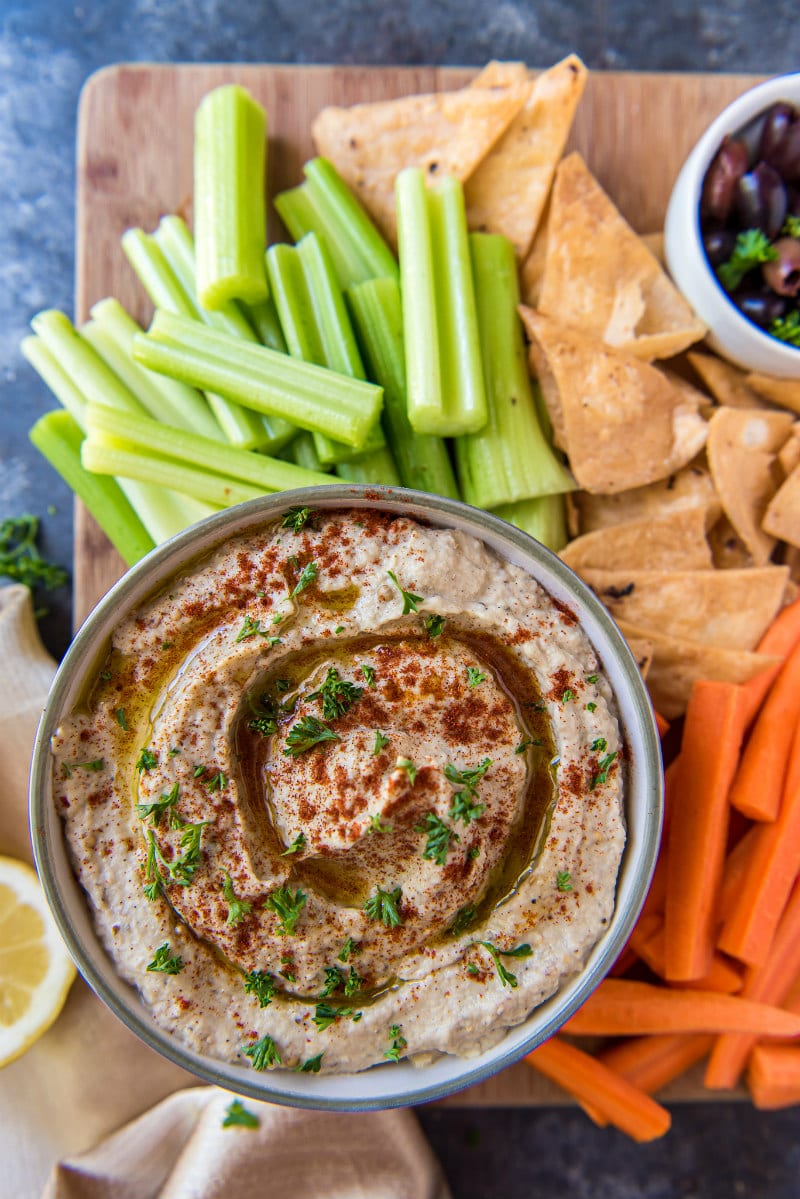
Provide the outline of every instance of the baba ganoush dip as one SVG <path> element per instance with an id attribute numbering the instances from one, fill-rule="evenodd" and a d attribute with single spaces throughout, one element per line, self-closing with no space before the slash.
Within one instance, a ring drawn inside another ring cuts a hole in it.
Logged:
<path id="1" fill-rule="evenodd" d="M 370 509 L 318 512 L 294 508 L 269 527 L 228 541 L 123 620 L 85 700 L 53 736 L 55 794 L 76 871 L 92 905 L 96 927 L 121 976 L 138 989 L 158 1025 L 197 1053 L 263 1068 L 352 1071 L 405 1058 L 423 1064 L 439 1053 L 472 1056 L 492 1046 L 579 969 L 611 918 L 624 839 L 623 800 L 624 756 L 613 696 L 602 666 L 575 616 L 525 572 L 468 535 Z"/>

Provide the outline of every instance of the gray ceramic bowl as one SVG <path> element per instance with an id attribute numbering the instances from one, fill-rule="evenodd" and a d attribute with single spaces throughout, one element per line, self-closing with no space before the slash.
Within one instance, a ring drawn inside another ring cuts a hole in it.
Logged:
<path id="1" fill-rule="evenodd" d="M 612 619 L 588 588 L 553 554 L 530 537 L 493 516 L 457 502 L 409 490 L 341 485 L 269 495 L 213 516 L 167 542 L 130 570 L 110 591 L 80 629 L 56 676 L 37 734 L 31 777 L 31 827 L 39 876 L 67 946 L 85 980 L 127 1026 L 154 1049 L 201 1078 L 243 1095 L 283 1104 L 331 1110 L 361 1110 L 413 1104 L 436 1099 L 484 1079 L 520 1059 L 558 1029 L 600 982 L 625 944 L 646 895 L 658 849 L 662 809 L 662 779 L 660 745 L 648 697 L 635 661 Z M 581 972 L 487 1052 L 469 1059 L 446 1056 L 421 1069 L 407 1063 L 381 1065 L 357 1074 L 325 1076 L 281 1071 L 260 1072 L 192 1053 L 154 1023 L 136 991 L 121 981 L 95 932 L 87 902 L 70 866 L 59 817 L 52 799 L 51 735 L 75 704 L 121 619 L 182 567 L 230 537 L 258 527 L 296 504 L 320 509 L 370 507 L 418 518 L 432 525 L 462 530 L 480 539 L 502 557 L 524 568 L 556 598 L 567 603 L 578 615 L 603 664 L 616 695 L 624 738 L 630 750 L 626 794 L 627 839 L 618 882 L 616 910 L 603 937 L 595 946 Z"/>

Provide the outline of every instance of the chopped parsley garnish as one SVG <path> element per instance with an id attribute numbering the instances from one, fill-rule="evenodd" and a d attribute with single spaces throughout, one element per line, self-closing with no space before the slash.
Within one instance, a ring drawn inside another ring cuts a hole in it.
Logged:
<path id="1" fill-rule="evenodd" d="M 256 636 L 268 638 L 268 631 L 262 627 L 260 619 L 254 619 L 246 613 L 243 624 L 236 635 L 235 642 L 239 643 Z"/>
<path id="2" fill-rule="evenodd" d="M 586 709 L 590 712 L 594 712 L 597 708 L 597 704 L 594 702 L 590 702 L 586 704 Z"/>
<path id="3" fill-rule="evenodd" d="M 465 788 L 454 794 L 449 814 L 452 820 L 461 820 L 466 825 L 480 817 L 485 810 L 485 804 L 477 802 L 477 794 L 476 785 L 492 764 L 492 759 L 486 757 L 476 768 L 461 770 L 449 763 L 444 768 L 445 777 L 453 784 Z"/>
<path id="4" fill-rule="evenodd" d="M 226 775 L 221 770 L 207 779 L 203 779 L 203 785 L 210 791 L 216 790 L 221 791 L 227 786 L 228 780 Z"/>
<path id="5" fill-rule="evenodd" d="M 269 736 L 277 733 L 277 713 L 275 704 L 268 694 L 261 694 L 257 704 L 251 700 L 251 709 L 256 713 L 248 722 L 248 728 L 262 736 Z"/>
<path id="6" fill-rule="evenodd" d="M 336 967 L 329 967 L 325 969 L 325 983 L 323 989 L 319 995 L 322 1000 L 343 987 L 345 980 L 344 976 L 340 970 Z"/>
<path id="7" fill-rule="evenodd" d="M 278 645 L 282 645 L 283 643 L 281 637 L 267 637 L 268 646 L 269 645 L 271 649 Z"/>
<path id="8" fill-rule="evenodd" d="M 148 972 L 157 972 L 172 975 L 178 974 L 183 968 L 183 959 L 179 955 L 171 956 L 170 951 L 169 943 L 165 941 L 154 953 L 153 960 L 148 964 L 146 968 Z"/>
<path id="9" fill-rule="evenodd" d="M 181 753 L 181 746 L 174 746 L 169 749 L 169 756 L 173 757 Z"/>
<path id="10" fill-rule="evenodd" d="M 473 860 L 480 856 L 480 847 L 477 845 L 473 845 L 469 850 L 467 855 L 469 859 Z"/>
<path id="11" fill-rule="evenodd" d="M 390 822 L 384 821 L 381 813 L 374 813 L 369 816 L 369 826 L 367 830 L 370 833 L 386 833 L 391 831 L 393 826 Z"/>
<path id="12" fill-rule="evenodd" d="M 498 976 L 503 986 L 508 986 L 515 989 L 517 985 L 516 976 L 505 968 L 499 958 L 503 957 L 524 958 L 532 956 L 533 951 L 530 945 L 526 943 L 520 945 L 511 950 L 502 950 L 490 942 L 486 941 L 474 941 L 473 945 L 481 946 L 487 950 L 493 959 Z"/>
<path id="13" fill-rule="evenodd" d="M 473 666 L 467 666 L 468 686 L 474 687 L 485 681 L 487 677 L 487 673 L 482 671 L 478 668 Z"/>
<path id="14" fill-rule="evenodd" d="M 116 719 L 121 728 L 126 731 L 129 731 L 126 714 L 124 708 L 118 708 L 116 711 Z"/>
<path id="15" fill-rule="evenodd" d="M 221 1126 L 225 1128 L 232 1127 L 241 1127 L 251 1129 L 257 1129 L 260 1125 L 260 1118 L 243 1105 L 240 1100 L 233 1100 L 226 1110 Z"/>
<path id="16" fill-rule="evenodd" d="M 374 667 L 368 664 L 362 664 L 360 668 L 368 687 L 371 689 L 375 687 L 375 671 Z"/>
<path id="17" fill-rule="evenodd" d="M 316 1006 L 313 1020 L 319 1032 L 323 1032 L 339 1019 L 350 1019 L 357 1023 L 361 1018 L 363 1013 L 355 1011 L 352 1007 L 335 1007 L 327 1003 L 320 1002 Z"/>
<path id="18" fill-rule="evenodd" d="M 597 684 L 599 677 L 597 674 L 592 674 L 587 677 L 587 681 L 591 684 Z"/>
<path id="19" fill-rule="evenodd" d="M 252 904 L 237 898 L 230 875 L 226 870 L 223 877 L 222 889 L 224 898 L 228 904 L 228 912 L 226 922 L 229 926 L 235 927 L 252 911 Z"/>
<path id="20" fill-rule="evenodd" d="M 572 891 L 571 876 L 569 871 L 559 871 L 557 874 L 556 884 L 558 892 L 565 893 Z"/>
<path id="21" fill-rule="evenodd" d="M 293 599 L 298 596 L 318 578 L 318 569 L 315 562 L 309 562 L 303 569 L 299 579 L 295 586 L 291 592 L 289 598 Z"/>
<path id="22" fill-rule="evenodd" d="M 279 916 L 278 932 L 281 936 L 294 934 L 297 921 L 306 902 L 306 896 L 299 887 L 293 896 L 287 883 L 269 894 L 263 905 L 265 909 L 275 912 Z"/>
<path id="23" fill-rule="evenodd" d="M 142 747 L 136 763 L 136 768 L 138 772 L 148 771 L 154 768 L 158 763 L 158 755 L 146 747 Z"/>
<path id="24" fill-rule="evenodd" d="M 321 1063 L 323 1052 L 307 1060 L 295 1068 L 295 1072 L 316 1073 L 320 1072 Z"/>
<path id="25" fill-rule="evenodd" d="M 399 926 L 403 921 L 399 911 L 399 905 L 402 895 L 402 890 L 399 886 L 390 891 L 378 887 L 374 896 L 370 897 L 364 905 L 364 910 L 371 919 L 376 920 L 391 928 Z"/>
<path id="26" fill-rule="evenodd" d="M 600 761 L 598 767 L 598 772 L 592 779 L 590 785 L 590 789 L 594 789 L 598 786 L 604 784 L 607 780 L 609 769 L 617 756 L 617 752 L 615 751 L 604 756 Z"/>
<path id="27" fill-rule="evenodd" d="M 364 982 L 363 977 L 359 975 L 354 966 L 351 966 L 344 988 L 345 997 L 349 997 L 357 993 L 362 989 Z"/>
<path id="28" fill-rule="evenodd" d="M 327 742 L 340 741 L 338 735 L 320 720 L 310 715 L 305 715 L 292 727 L 287 736 L 284 754 L 295 757 Z"/>
<path id="29" fill-rule="evenodd" d="M 300 851 L 305 848 L 306 842 L 305 834 L 301 831 L 288 847 L 284 850 L 280 856 L 290 856 Z"/>
<path id="30" fill-rule="evenodd" d="M 377 729 L 375 732 L 375 739 L 373 749 L 373 755 L 379 754 L 385 746 L 389 744 L 390 740 L 389 736 L 382 733 Z"/>
<path id="31" fill-rule="evenodd" d="M 173 811 L 179 797 L 179 784 L 176 782 L 168 794 L 162 794 L 159 800 L 148 804 L 137 804 L 135 810 L 140 819 L 145 820 L 152 818 L 154 827 L 158 827 L 164 815 Z"/>
<path id="32" fill-rule="evenodd" d="M 342 679 L 336 667 L 332 666 L 328 670 L 325 680 L 320 688 L 307 696 L 307 700 L 321 699 L 323 715 L 327 720 L 334 720 L 346 714 L 349 709 L 363 694 L 363 688 L 358 686 L 347 680 Z"/>
<path id="33" fill-rule="evenodd" d="M 453 797 L 453 801 L 449 811 L 449 817 L 455 821 L 461 820 L 466 826 L 473 820 L 478 820 L 485 810 L 485 804 L 476 802 L 476 793 L 472 789 L 456 792 Z"/>
<path id="34" fill-rule="evenodd" d="M 93 772 L 98 772 L 104 770 L 104 758 L 99 758 L 91 760 L 67 763 L 68 762 L 62 762 L 62 771 L 65 778 L 71 777 L 72 770 L 81 768 Z"/>
<path id="35" fill-rule="evenodd" d="M 574 690 L 568 688 L 563 691 L 561 698 L 562 703 L 568 702 L 574 699 Z"/>
<path id="36" fill-rule="evenodd" d="M 310 508 L 297 506 L 289 509 L 282 517 L 281 528 L 291 529 L 295 534 L 299 534 L 308 522 L 312 520 L 315 514 Z"/>
<path id="37" fill-rule="evenodd" d="M 171 863 L 161 863 L 167 865 L 171 880 L 181 886 L 191 885 L 200 863 L 202 830 L 210 822 L 204 821 L 193 823 L 181 823 L 177 824 L 173 821 L 170 827 L 179 827 L 181 831 L 180 846 L 183 852 Z"/>
<path id="38" fill-rule="evenodd" d="M 417 613 L 419 604 L 424 602 L 424 597 L 412 593 L 403 589 L 398 580 L 396 574 L 392 571 L 387 571 L 387 575 L 393 582 L 399 591 L 403 599 L 402 615 L 413 613 Z"/>
<path id="39" fill-rule="evenodd" d="M 340 625 L 335 628 L 334 633 L 337 635 L 345 631 L 345 626 L 341 625 Z"/>
<path id="40" fill-rule="evenodd" d="M 591 745 L 591 751 L 603 753 L 607 748 L 607 739 L 600 737 L 594 739 Z"/>
<path id="41" fill-rule="evenodd" d="M 431 638 L 440 636 L 446 619 L 442 616 L 437 614 L 430 614 L 425 617 L 424 622 L 425 628 Z"/>
<path id="42" fill-rule="evenodd" d="M 273 1066 L 281 1065 L 281 1056 L 274 1041 L 268 1034 L 261 1038 L 244 1049 L 245 1056 L 250 1058 L 253 1069 L 263 1071 Z"/>
<path id="43" fill-rule="evenodd" d="M 761 230 L 755 228 L 739 232 L 731 257 L 717 268 L 717 277 L 727 291 L 734 291 L 740 284 L 745 275 L 759 265 L 777 259 L 779 253 Z"/>
<path id="44" fill-rule="evenodd" d="M 352 937 L 348 937 L 343 946 L 338 956 L 338 960 L 346 964 L 351 958 L 359 955 L 361 951 L 360 944 L 352 939 Z"/>
<path id="45" fill-rule="evenodd" d="M 395 1062 L 399 1062 L 401 1053 L 407 1046 L 407 1040 L 401 1035 L 401 1027 L 395 1024 L 390 1027 L 389 1036 L 392 1040 L 391 1046 L 383 1055 L 385 1059 Z"/>
<path id="46" fill-rule="evenodd" d="M 538 738 L 524 738 L 515 748 L 515 754 L 520 755 L 524 753 L 528 747 L 533 747 L 540 746 L 544 743 Z"/>
<path id="47" fill-rule="evenodd" d="M 476 913 L 476 907 L 472 904 L 467 904 L 458 911 L 453 921 L 448 930 L 453 936 L 458 936 L 465 930 L 475 917 Z"/>
<path id="48" fill-rule="evenodd" d="M 290 679 L 276 678 L 274 682 L 275 689 L 277 693 L 282 694 L 286 692 L 290 689 L 291 683 Z"/>
<path id="49" fill-rule="evenodd" d="M 404 770 L 412 787 L 417 777 L 418 770 L 414 763 L 410 760 L 405 758 L 398 758 L 394 768 Z"/>
<path id="50" fill-rule="evenodd" d="M 255 970 L 246 974 L 244 986 L 245 993 L 252 994 L 256 997 L 261 1008 L 269 1006 L 274 998 L 275 990 L 275 982 L 271 975 L 264 971 Z"/>
<path id="51" fill-rule="evenodd" d="M 39 528 L 39 518 L 30 514 L 8 518 L 0 522 L 0 576 L 16 581 L 30 588 L 39 587 L 52 590 L 65 584 L 68 579 L 68 572 L 62 567 L 49 562 L 42 557 L 36 544 Z"/>
<path id="52" fill-rule="evenodd" d="M 427 834 L 426 844 L 422 854 L 423 858 L 434 861 L 437 865 L 444 866 L 450 846 L 451 840 L 460 841 L 459 835 L 433 812 L 427 812 L 421 823 L 414 826 L 415 831 Z"/>
<path id="53" fill-rule="evenodd" d="M 492 759 L 485 757 L 476 768 L 461 770 L 449 763 L 444 767 L 444 773 L 448 781 L 456 785 L 462 785 L 473 789 L 476 783 L 485 775 L 492 763 Z"/>
<path id="54" fill-rule="evenodd" d="M 770 323 L 769 330 L 770 335 L 795 347 L 800 348 L 800 310 L 795 309 L 786 316 L 777 318 Z"/>
<path id="55" fill-rule="evenodd" d="M 170 641 L 163 641 L 161 644 L 161 651 L 165 652 L 174 647 L 174 642 Z"/>

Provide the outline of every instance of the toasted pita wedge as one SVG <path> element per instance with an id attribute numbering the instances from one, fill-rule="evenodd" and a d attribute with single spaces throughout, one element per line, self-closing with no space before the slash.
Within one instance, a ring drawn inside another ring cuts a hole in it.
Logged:
<path id="1" fill-rule="evenodd" d="M 329 158 L 394 246 L 396 242 L 394 182 L 399 171 L 409 166 L 421 167 L 429 178 L 448 174 L 464 181 L 498 140 L 527 99 L 529 88 L 527 81 L 516 86 L 465 88 L 457 91 L 415 96 L 346 108 L 327 107 L 320 112 L 311 126 L 317 152 Z"/>
<path id="2" fill-rule="evenodd" d="M 531 359 L 551 418 L 556 442 L 567 454 L 579 487 L 605 495 L 649 483 L 671 474 L 694 458 L 705 442 L 706 426 L 692 400 L 654 367 L 583 334 L 577 330 L 523 307 L 519 309 L 531 340 Z"/>
<path id="3" fill-rule="evenodd" d="M 470 83 L 469 87 L 494 88 L 500 88 L 524 84 L 530 81 L 527 67 L 524 62 L 491 60 Z"/>
<path id="4" fill-rule="evenodd" d="M 778 406 L 800 414 L 800 379 L 779 378 L 759 373 L 751 373 L 746 376 L 746 383 L 759 395 Z"/>
<path id="5" fill-rule="evenodd" d="M 753 650 L 783 604 L 788 572 L 785 566 L 770 566 L 746 570 L 650 571 L 610 571 L 585 569 L 581 576 L 609 609 L 616 620 L 659 631 L 667 635 L 725 649 Z"/>
<path id="6" fill-rule="evenodd" d="M 654 643 L 647 634 L 627 639 L 628 645 L 636 661 L 642 677 L 646 679 L 651 666 L 654 654 Z"/>
<path id="7" fill-rule="evenodd" d="M 571 55 L 537 77 L 529 86 L 528 98 L 503 135 L 471 175 L 465 187 L 468 226 L 472 229 L 502 234 L 513 242 L 519 262 L 526 257 L 537 228 L 558 162 L 561 157 L 587 77 L 586 68 L 577 56 Z"/>
<path id="8" fill-rule="evenodd" d="M 661 268 L 658 261 L 637 236 L 590 173 L 579 153 L 572 153 L 559 164 L 553 186 L 546 259 L 539 306 L 542 313 L 579 327 L 582 331 L 645 360 L 672 357 L 705 335 L 705 328 Z"/>
<path id="9" fill-rule="evenodd" d="M 742 684 L 780 660 L 770 655 L 715 648 L 694 641 L 666 636 L 658 631 L 620 621 L 620 629 L 632 649 L 646 639 L 653 649 L 647 680 L 648 689 L 655 707 L 666 719 L 672 720 L 685 712 L 694 682 L 700 678 Z"/>
<path id="10" fill-rule="evenodd" d="M 790 413 L 757 409 L 721 407 L 714 412 L 709 422 L 706 449 L 709 466 L 721 504 L 732 526 L 749 551 L 755 565 L 763 565 L 770 559 L 776 540 L 762 530 L 762 520 L 780 481 L 776 464 L 776 455 L 790 434 L 794 418 Z"/>
<path id="11" fill-rule="evenodd" d="M 651 254 L 654 256 L 663 268 L 666 264 L 664 245 L 664 235 L 661 230 L 656 232 L 642 234 L 640 239 Z"/>
<path id="12" fill-rule="evenodd" d="M 791 474 L 800 461 L 800 422 L 795 422 L 788 438 L 778 453 L 778 463 L 785 479 Z"/>
<path id="13" fill-rule="evenodd" d="M 708 542 L 711 549 L 713 564 L 715 568 L 724 570 L 749 568 L 754 565 L 752 555 L 726 516 L 722 514 L 716 522 L 708 531 Z"/>
<path id="14" fill-rule="evenodd" d="M 657 518 L 619 524 L 583 535 L 570 543 L 559 553 L 562 560 L 579 574 L 586 568 L 613 570 L 688 570 L 712 568 L 711 552 L 705 535 L 706 513 L 702 506 L 671 509 Z"/>
<path id="15" fill-rule="evenodd" d="M 775 494 L 768 506 L 761 526 L 767 535 L 785 541 L 794 546 L 800 546 L 800 466 L 797 466 Z"/>
<path id="16" fill-rule="evenodd" d="M 547 226 L 550 204 L 547 200 L 529 251 L 520 268 L 520 289 L 522 301 L 528 306 L 535 309 L 538 305 L 547 251 Z"/>
<path id="17" fill-rule="evenodd" d="M 704 385 L 719 405 L 732 407 L 753 409 L 768 406 L 747 383 L 744 372 L 731 364 L 711 354 L 691 352 L 687 355 L 689 361 Z"/>
<path id="18" fill-rule="evenodd" d="M 789 568 L 790 574 L 790 582 L 796 586 L 800 583 L 800 547 L 786 543 L 783 548 L 782 561 Z"/>
<path id="19" fill-rule="evenodd" d="M 609 496 L 593 495 L 587 492 L 574 492 L 570 498 L 578 517 L 577 526 L 581 534 L 623 523 L 656 519 L 667 512 L 699 505 L 705 514 L 707 529 L 717 520 L 721 510 L 710 474 L 704 465 L 691 464 L 665 479 L 652 484 Z"/>

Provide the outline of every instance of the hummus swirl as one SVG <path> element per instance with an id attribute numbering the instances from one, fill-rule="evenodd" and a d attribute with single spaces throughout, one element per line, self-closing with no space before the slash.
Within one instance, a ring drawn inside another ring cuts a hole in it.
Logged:
<path id="1" fill-rule="evenodd" d="M 524 571 L 500 560 L 473 538 L 371 511 L 303 515 L 225 545 L 124 621 L 88 703 L 54 737 L 58 798 L 77 871 L 93 905 L 97 926 L 122 975 L 140 989 L 156 1020 L 195 1050 L 229 1059 L 248 1052 L 254 1065 L 353 1070 L 405 1055 L 424 1062 L 434 1052 L 474 1053 L 489 1046 L 580 966 L 610 917 L 624 835 L 621 808 L 623 762 L 613 700 L 599 662 L 571 612 L 557 604 Z"/>

